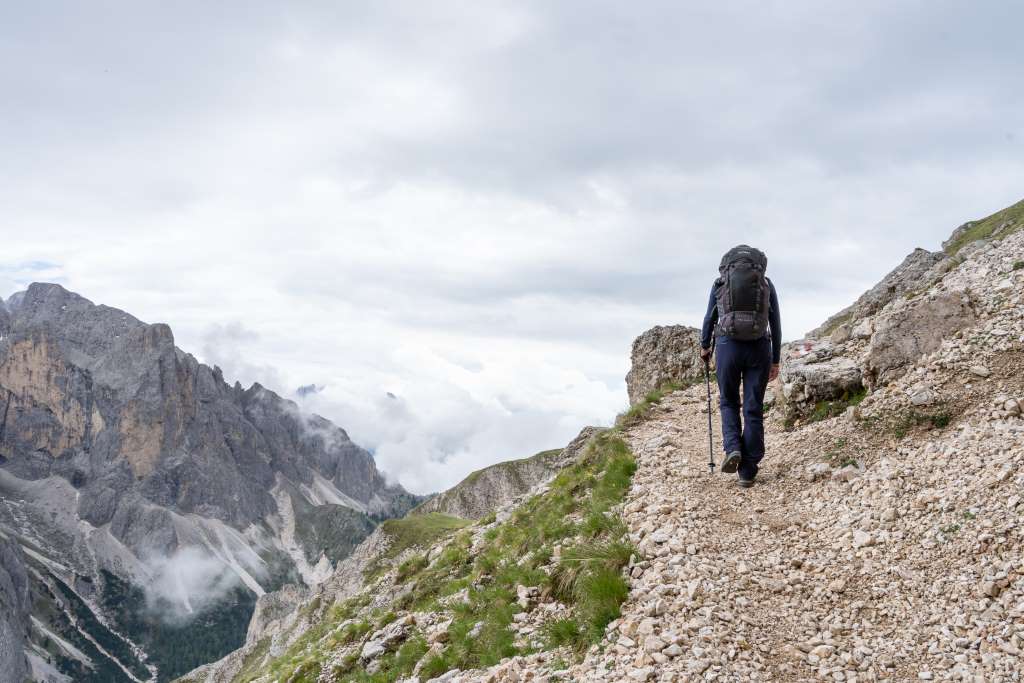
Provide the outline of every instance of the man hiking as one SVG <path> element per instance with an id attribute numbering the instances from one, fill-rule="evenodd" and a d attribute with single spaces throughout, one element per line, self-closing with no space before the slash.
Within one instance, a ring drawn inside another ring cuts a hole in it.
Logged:
<path id="1" fill-rule="evenodd" d="M 738 484 L 745 488 L 753 485 L 764 451 L 763 402 L 767 384 L 778 376 L 781 350 L 781 329 L 779 305 L 775 288 L 765 275 L 767 260 L 764 252 L 746 245 L 740 245 L 728 251 L 722 258 L 719 268 L 720 276 L 713 285 L 703 325 L 701 341 L 701 357 L 707 364 L 712 354 L 712 340 L 714 335 L 717 352 L 715 370 L 720 393 L 720 407 L 725 457 L 720 470 L 726 473 L 738 472 Z M 743 388 L 743 418 L 741 424 L 740 409 L 740 384 Z"/>

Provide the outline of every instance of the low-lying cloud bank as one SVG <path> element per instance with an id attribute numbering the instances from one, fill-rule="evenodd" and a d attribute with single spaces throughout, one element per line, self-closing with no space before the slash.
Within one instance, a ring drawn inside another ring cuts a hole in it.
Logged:
<path id="1" fill-rule="evenodd" d="M 239 576 L 221 561 L 202 548 L 192 546 L 183 548 L 168 556 L 155 556 L 147 559 L 145 565 L 151 578 L 143 585 L 147 607 L 151 613 L 169 624 L 176 625 L 186 622 L 221 602 L 231 592 L 242 585 Z"/>

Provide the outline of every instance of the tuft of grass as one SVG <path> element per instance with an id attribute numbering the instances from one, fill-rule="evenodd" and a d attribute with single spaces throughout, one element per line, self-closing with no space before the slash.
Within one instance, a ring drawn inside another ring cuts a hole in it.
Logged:
<path id="1" fill-rule="evenodd" d="M 948 255 L 954 256 L 965 246 L 975 241 L 990 238 L 999 230 L 1001 236 L 1009 235 L 1024 227 L 1024 200 L 1017 203 L 981 220 L 969 222 L 966 230 L 953 241 L 946 245 L 945 250 Z M 1006 225 L 1007 229 L 1003 230 Z"/>
<path id="2" fill-rule="evenodd" d="M 976 519 L 976 515 L 972 512 L 969 510 L 965 510 L 963 513 L 963 518 L 968 521 Z"/>
<path id="3" fill-rule="evenodd" d="M 550 666 L 551 670 L 556 671 L 561 671 L 569 668 L 569 665 L 563 658 L 559 657 L 551 661 Z"/>
<path id="4" fill-rule="evenodd" d="M 867 391 L 864 387 L 855 391 L 847 391 L 838 399 L 831 401 L 820 401 L 816 403 L 814 409 L 808 418 L 807 422 L 815 422 L 836 417 L 843 414 L 849 407 L 859 405 L 867 395 Z"/>
<path id="5" fill-rule="evenodd" d="M 911 410 L 907 410 L 897 416 L 895 420 L 890 423 L 890 430 L 896 438 L 903 439 L 914 427 L 923 427 L 927 429 L 942 429 L 948 426 L 952 421 L 952 415 L 947 411 L 942 411 L 927 413 Z"/>
<path id="6" fill-rule="evenodd" d="M 421 571 L 428 565 L 428 561 L 426 555 L 416 555 L 409 558 L 400 564 L 396 572 L 395 583 L 403 583 L 408 579 Z"/>
<path id="7" fill-rule="evenodd" d="M 543 630 L 546 643 L 550 649 L 555 649 L 567 645 L 574 645 L 580 641 L 581 631 L 579 623 L 574 618 L 565 618 L 548 622 L 544 625 Z"/>
<path id="8" fill-rule="evenodd" d="M 1024 269 L 1024 261 L 1020 260 L 1013 262 L 1012 269 L 1014 271 Z"/>
<path id="9" fill-rule="evenodd" d="M 617 540 L 608 542 L 585 542 L 564 551 L 552 575 L 554 593 L 564 602 L 575 603 L 579 630 L 573 641 L 573 647 L 578 653 L 602 639 L 606 625 L 620 616 L 620 606 L 628 594 L 628 585 L 621 571 L 636 552 L 631 544 Z"/>
<path id="10" fill-rule="evenodd" d="M 591 644 L 598 642 L 603 637 L 605 628 L 610 622 L 621 616 L 621 605 L 628 596 L 629 587 L 620 569 L 606 566 L 599 566 L 585 573 L 577 588 L 578 610 L 586 626 L 585 633 Z"/>
<path id="11" fill-rule="evenodd" d="M 847 444 L 847 440 L 842 437 L 835 441 L 831 450 L 825 452 L 823 459 L 833 465 L 840 461 L 843 457 L 843 451 Z"/>

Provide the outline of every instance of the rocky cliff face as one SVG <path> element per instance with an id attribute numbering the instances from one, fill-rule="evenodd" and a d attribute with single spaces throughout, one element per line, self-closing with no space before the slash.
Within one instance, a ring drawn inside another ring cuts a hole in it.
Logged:
<path id="1" fill-rule="evenodd" d="M 30 606 L 28 577 L 23 562 L 23 558 L 20 548 L 14 541 L 0 536 L 0 671 L 8 680 L 19 682 L 29 679 L 29 667 L 26 652 Z"/>
<path id="2" fill-rule="evenodd" d="M 1024 201 L 985 218 L 960 225 L 944 243 L 941 253 L 916 249 L 896 268 L 852 304 L 801 339 L 784 346 L 781 372 L 783 411 L 790 421 L 826 415 L 855 404 L 865 392 L 901 377 L 918 359 L 936 351 L 947 338 L 976 325 L 989 289 L 1006 293 L 1013 288 L 1011 275 L 1018 263 L 1009 257 L 980 269 L 982 281 L 968 284 L 963 276 L 985 258 L 991 258 L 998 245 L 1018 234 L 1024 225 Z M 1002 250 L 1013 244 L 1007 241 Z"/>
<path id="3" fill-rule="evenodd" d="M 243 624 L 256 597 L 288 580 L 315 581 L 327 575 L 336 558 L 323 554 L 305 523 L 338 506 L 366 521 L 352 525 L 354 546 L 373 528 L 370 519 L 401 515 L 418 501 L 398 487 L 387 485 L 369 453 L 353 443 L 345 432 L 321 417 L 302 414 L 295 404 L 258 385 L 246 389 L 226 384 L 219 369 L 208 367 L 175 347 L 171 329 L 165 324 L 147 324 L 117 309 L 96 305 L 58 285 L 37 283 L 6 301 L 0 311 L 0 525 L 25 547 L 30 565 L 41 577 L 36 596 L 43 602 L 68 590 L 68 608 L 92 611 L 129 654 L 121 659 L 111 647 L 70 655 L 38 628 L 36 635 L 50 643 L 50 660 L 78 680 L 102 680 L 92 658 L 107 659 L 114 676 L 145 679 L 158 671 L 165 678 L 168 660 L 118 635 L 129 602 L 139 610 L 158 599 L 189 616 L 201 611 L 202 604 L 191 604 L 189 590 L 241 596 L 234 603 Z M 50 625 L 57 634 L 75 631 L 89 620 L 75 616 Z M 173 582 L 199 573 L 200 583 L 175 596 Z M 154 586 L 168 589 L 142 599 L 133 592 Z M 168 639 L 152 633 L 153 647 Z"/>

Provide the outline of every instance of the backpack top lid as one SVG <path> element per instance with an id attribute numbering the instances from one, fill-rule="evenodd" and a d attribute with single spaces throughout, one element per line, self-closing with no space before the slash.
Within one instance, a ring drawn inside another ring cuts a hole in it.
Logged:
<path id="1" fill-rule="evenodd" d="M 729 250 L 722 258 L 719 268 L 720 273 L 724 273 L 728 266 L 734 263 L 745 260 L 756 266 L 759 266 L 762 271 L 766 270 L 767 264 L 767 256 L 761 251 L 747 245 L 741 244 Z"/>

